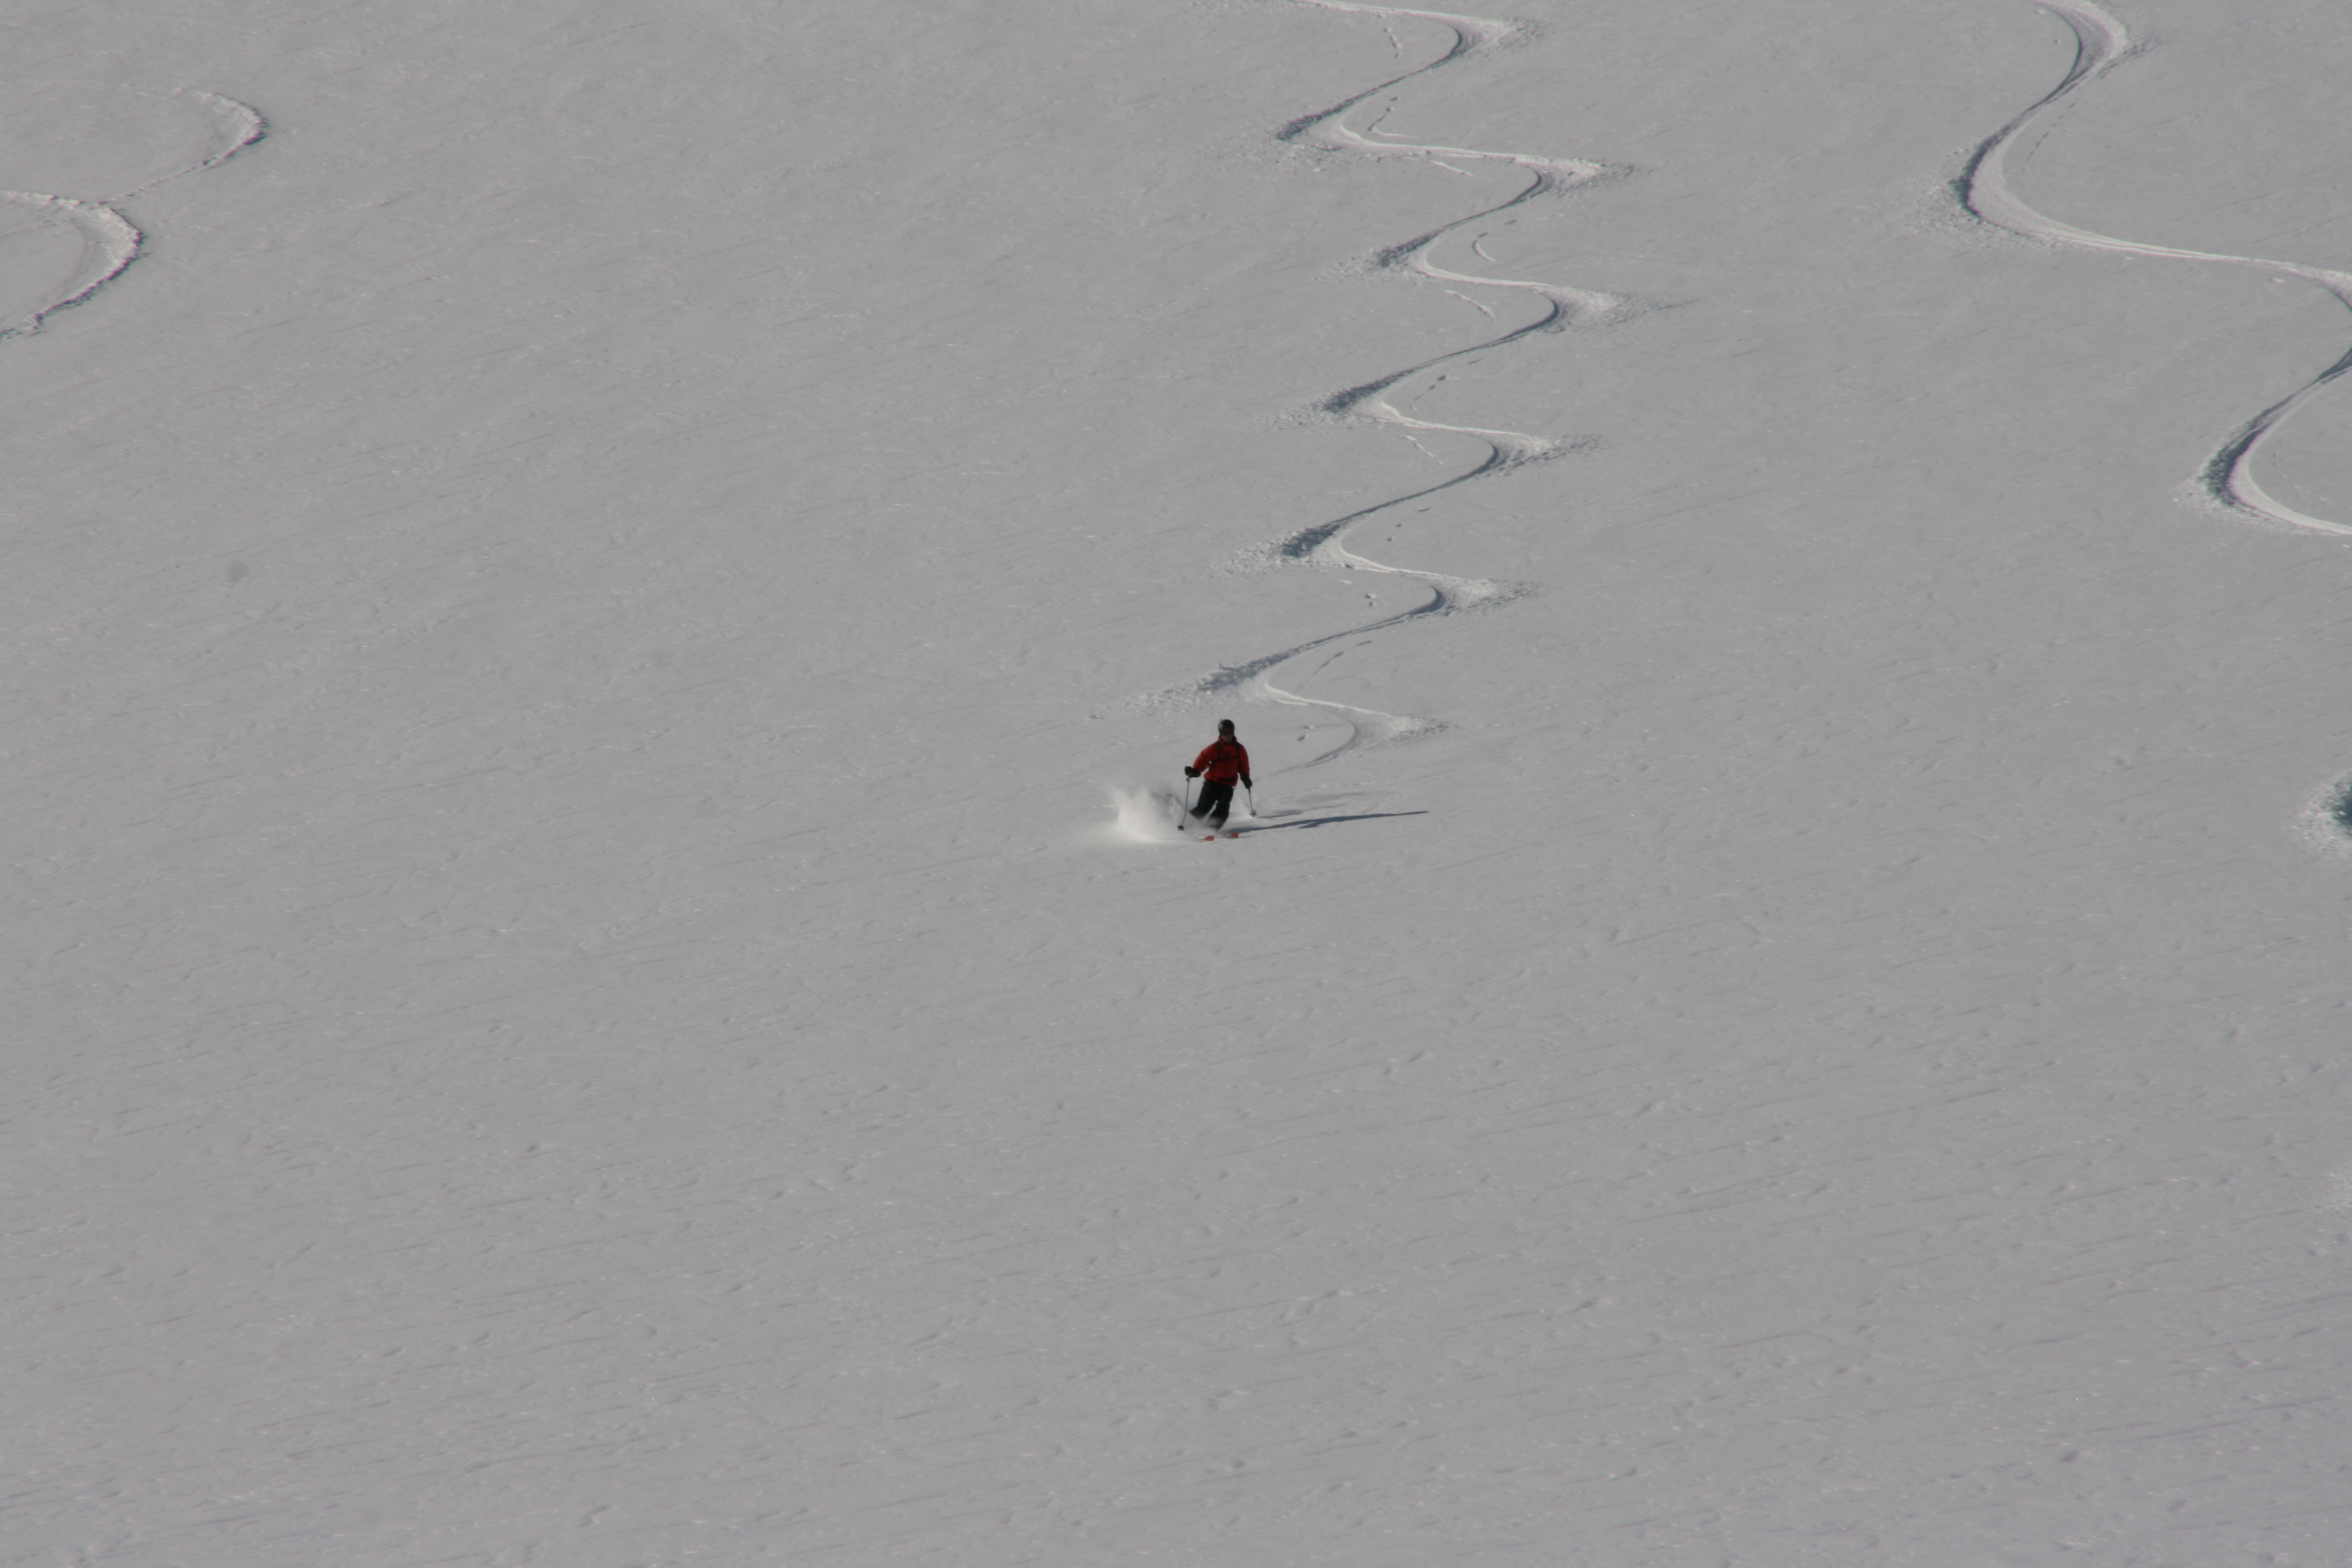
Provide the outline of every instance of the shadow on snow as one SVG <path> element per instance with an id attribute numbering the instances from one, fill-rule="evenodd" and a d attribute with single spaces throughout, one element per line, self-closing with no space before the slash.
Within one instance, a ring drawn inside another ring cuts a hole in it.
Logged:
<path id="1" fill-rule="evenodd" d="M 1423 809 L 1414 811 L 1336 815 L 1303 818 L 1296 821 L 1271 821 L 1262 817 L 1247 819 L 1241 825 L 1229 825 L 1228 831 L 1237 834 L 1249 834 L 1289 828 L 1310 828 L 1337 824 L 1424 815 L 1429 813 Z"/>

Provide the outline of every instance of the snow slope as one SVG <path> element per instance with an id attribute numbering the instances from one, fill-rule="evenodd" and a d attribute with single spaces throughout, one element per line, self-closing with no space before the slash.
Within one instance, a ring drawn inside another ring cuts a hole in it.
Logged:
<path id="1" fill-rule="evenodd" d="M 668 1563 L 2334 1564 L 2352 1533 L 2343 1321 L 2352 1195 L 2344 1071 L 2347 466 L 2346 20 L 2303 5 L 1541 1 L 1472 20 L 1351 5 L 549 0 L 322 8 L 267 0 L 16 6 L 0 161 L 8 656 L 7 1469 L 0 1564 Z M 1221 714 L 1254 750 L 1261 829 L 1210 847 L 1145 830 Z"/>

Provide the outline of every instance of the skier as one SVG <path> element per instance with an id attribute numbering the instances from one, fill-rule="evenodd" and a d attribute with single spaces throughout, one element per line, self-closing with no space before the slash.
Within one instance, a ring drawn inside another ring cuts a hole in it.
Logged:
<path id="1" fill-rule="evenodd" d="M 1246 749 L 1236 740 L 1234 721 L 1220 720 L 1217 739 L 1200 752 L 1193 764 L 1183 769 L 1186 779 L 1204 778 L 1199 799 L 1190 813 L 1194 818 L 1204 819 L 1213 832 L 1223 826 L 1229 814 L 1233 791 L 1237 779 L 1244 788 L 1254 788 Z"/>

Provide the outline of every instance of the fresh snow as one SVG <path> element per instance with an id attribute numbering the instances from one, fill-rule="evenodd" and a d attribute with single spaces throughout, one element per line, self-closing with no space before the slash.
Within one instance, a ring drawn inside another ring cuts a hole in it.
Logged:
<path id="1" fill-rule="evenodd" d="M 1490 16 L 1292 0 L 289 5 L 282 0 L 22 0 L 0 115 L 0 372 L 6 399 L 8 926 L 5 1565 L 1409 1564 L 2332 1566 L 2352 1542 L 2352 1119 L 2346 1081 L 2352 312 L 2352 13 L 2301 2 L 1532 0 Z M 1213 847 L 1174 831 L 1179 771 L 1228 715 L 1254 753 L 1257 816 Z"/>

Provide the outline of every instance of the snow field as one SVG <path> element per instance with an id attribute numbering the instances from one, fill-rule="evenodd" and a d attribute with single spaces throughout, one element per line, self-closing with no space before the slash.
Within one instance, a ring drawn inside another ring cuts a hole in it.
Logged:
<path id="1" fill-rule="evenodd" d="M 9 847 L 7 1468 L 0 1563 L 2334 1563 L 2346 1533 L 2343 862 L 2327 803 L 2347 765 L 2340 540 L 2176 498 L 2260 409 L 2314 387 L 2247 455 L 2265 497 L 2326 518 L 2345 319 L 2324 291 L 2171 251 L 2346 266 L 2339 118 L 2316 110 L 2352 39 L 2307 7 L 2116 6 L 2145 47 L 2027 112 L 2081 58 L 2077 30 L 2040 5 L 1530 5 L 1515 26 L 1330 5 L 752 7 L 580 0 L 338 10 L 215 1 L 19 10 L 11 125 L 0 184 L 103 208 L 144 237 L 139 264 L 0 347 L 9 407 Z M 1181 766 L 1229 713 L 1256 761 L 1259 830 L 1209 847 L 1159 833 Z M 81 274 L 62 212 L 26 205 L 0 247 L 11 321 L 41 314 Z M 2008 200 L 2038 241 L 1969 217 L 1952 190 L 1987 146 Z M 222 162 L 212 103 L 253 104 L 270 133 Z M 1612 171 L 1518 199 L 1546 169 Z"/>

